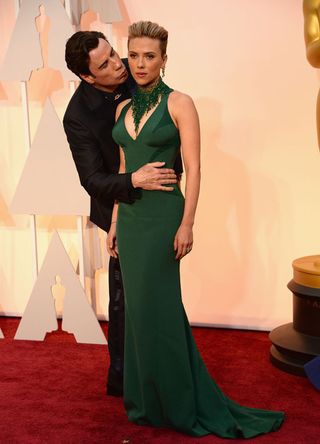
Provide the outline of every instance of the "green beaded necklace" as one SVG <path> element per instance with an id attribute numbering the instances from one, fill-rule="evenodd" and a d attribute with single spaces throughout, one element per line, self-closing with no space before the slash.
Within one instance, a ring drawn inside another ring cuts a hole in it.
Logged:
<path id="1" fill-rule="evenodd" d="M 140 122 L 143 116 L 149 111 L 157 105 L 159 99 L 163 94 L 167 94 L 173 90 L 165 84 L 160 77 L 158 81 L 155 85 L 150 88 L 145 88 L 137 87 L 136 91 L 132 97 L 132 103 L 131 101 L 133 119 L 134 121 L 135 131 L 136 135 L 137 135 Z"/>

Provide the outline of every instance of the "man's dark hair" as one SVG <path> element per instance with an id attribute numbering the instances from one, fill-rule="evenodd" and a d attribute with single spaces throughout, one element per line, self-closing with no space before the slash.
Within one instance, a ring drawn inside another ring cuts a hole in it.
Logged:
<path id="1" fill-rule="evenodd" d="M 99 43 L 99 38 L 103 39 L 107 41 L 106 37 L 103 33 L 95 31 L 78 31 L 69 38 L 66 44 L 65 53 L 65 60 L 68 68 L 75 74 L 80 77 L 81 74 L 90 75 L 91 73 L 89 69 L 89 52 L 97 47 Z"/>

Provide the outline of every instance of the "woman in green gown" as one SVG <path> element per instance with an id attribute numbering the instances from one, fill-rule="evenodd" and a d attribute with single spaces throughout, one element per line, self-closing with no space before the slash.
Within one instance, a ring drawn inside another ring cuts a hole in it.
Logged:
<path id="1" fill-rule="evenodd" d="M 180 148 L 182 153 L 186 177 L 185 199 L 176 183 L 171 186 L 164 186 L 162 191 L 141 190 L 140 198 L 132 204 L 116 203 L 113 212 L 112 224 L 107 241 L 109 254 L 116 257 L 119 252 L 125 292 L 125 342 L 124 403 L 129 420 L 138 424 L 172 428 L 194 436 L 203 436 L 211 433 L 228 438 L 248 438 L 278 429 L 283 421 L 284 413 L 249 408 L 239 405 L 225 396 L 209 374 L 196 347 L 181 299 L 179 261 L 192 250 L 193 238 L 192 232 L 200 184 L 200 136 L 198 116 L 191 98 L 166 86 L 162 81 L 160 71 L 165 69 L 166 58 L 167 31 L 153 22 L 138 22 L 129 27 L 128 57 L 130 70 L 137 84 L 137 89 L 131 100 L 120 103 L 117 112 L 117 122 L 113 130 L 113 138 L 119 144 L 121 161 L 120 172 L 135 170 L 147 162 L 165 162 L 165 167 L 172 168 Z"/>

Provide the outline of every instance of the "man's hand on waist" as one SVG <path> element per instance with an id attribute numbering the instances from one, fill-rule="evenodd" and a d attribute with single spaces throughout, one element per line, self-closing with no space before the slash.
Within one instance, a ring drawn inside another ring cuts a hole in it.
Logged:
<path id="1" fill-rule="evenodd" d="M 149 163 L 143 166 L 132 174 L 131 178 L 132 184 L 134 188 L 141 188 L 147 190 L 152 190 L 173 191 L 175 188 L 168 186 L 163 186 L 166 185 L 173 184 L 177 183 L 177 177 L 175 171 L 172 169 L 162 168 L 165 162 L 152 162 L 154 163 Z"/>

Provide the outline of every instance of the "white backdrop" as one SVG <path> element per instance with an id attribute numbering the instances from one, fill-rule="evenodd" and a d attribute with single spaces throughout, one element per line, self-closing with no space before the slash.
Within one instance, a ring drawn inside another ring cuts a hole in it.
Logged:
<path id="1" fill-rule="evenodd" d="M 235 0 L 226 3 L 219 0 L 179 1 L 121 0 L 120 5 L 124 21 L 113 25 L 115 47 L 125 56 L 125 34 L 128 23 L 145 18 L 158 22 L 169 30 L 168 62 L 165 79 L 170 86 L 190 94 L 195 100 L 201 119 L 202 141 L 202 187 L 195 232 L 194 252 L 184 260 L 182 266 L 183 297 L 190 320 L 195 323 L 267 329 L 291 320 L 291 296 L 285 285 L 291 278 L 291 261 L 300 256 L 320 253 L 319 222 L 320 159 L 316 140 L 315 105 L 319 81 L 317 72 L 309 66 L 305 58 L 301 0 Z M 0 313 L 23 313 L 32 285 L 31 249 L 26 216 L 12 216 L 7 208 L 11 200 L 26 158 L 23 146 L 21 108 L 18 85 L 8 82 L 0 84 L 0 225 L 1 256 L 0 261 Z M 58 229 L 71 256 L 77 249 L 76 225 L 72 218 L 58 218 L 38 217 L 40 256 L 42 261 L 54 226 Z M 5 51 L 14 23 L 10 10 L 13 1 L 5 0 L 0 5 L 0 61 Z M 98 287 L 98 314 L 106 313 L 106 271 L 100 270 L 96 280 Z M 67 84 L 50 95 L 61 118 L 67 102 Z M 42 103 L 34 101 L 32 105 L 32 128 L 34 134 L 42 112 Z"/>

